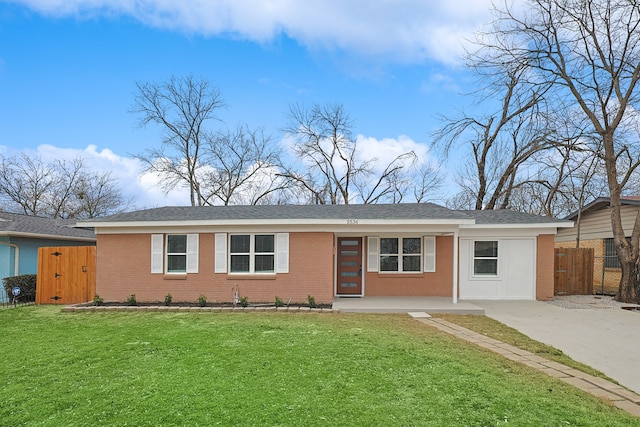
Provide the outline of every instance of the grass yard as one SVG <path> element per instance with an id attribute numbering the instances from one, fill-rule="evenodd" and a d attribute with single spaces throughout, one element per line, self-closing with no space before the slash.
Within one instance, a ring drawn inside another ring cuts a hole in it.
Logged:
<path id="1" fill-rule="evenodd" d="M 2 351 L 0 401 L 0 426 L 85 426 L 89 425 L 142 426 L 276 425 L 289 426 L 337 425 L 468 426 L 640 426 L 640 420 L 570 386 L 448 336 L 403 315 L 370 315 L 282 313 L 62 313 L 59 307 L 28 307 L 0 311 L 0 347 Z"/>

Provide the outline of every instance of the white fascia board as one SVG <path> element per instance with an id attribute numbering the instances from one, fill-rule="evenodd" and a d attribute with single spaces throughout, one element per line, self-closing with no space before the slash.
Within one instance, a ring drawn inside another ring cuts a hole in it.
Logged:
<path id="1" fill-rule="evenodd" d="M 466 224 L 460 225 L 460 229 L 521 229 L 525 228 L 530 229 L 555 228 L 553 229 L 562 228 L 573 227 L 574 223 L 571 221 L 561 221 L 563 222 L 547 223 L 517 224 L 472 224 L 470 225 Z"/>
<path id="2" fill-rule="evenodd" d="M 551 234 L 555 235 L 558 230 L 554 227 L 526 227 L 522 226 L 517 228 L 512 227 L 508 228 L 503 227 L 469 228 L 460 229 L 460 238 L 485 238 L 489 237 L 502 238 L 512 238 L 533 237 L 545 234 Z"/>
<path id="3" fill-rule="evenodd" d="M 156 223 L 143 226 L 118 227 L 113 225 L 109 227 L 96 227 L 95 231 L 97 235 L 116 234 L 127 234 L 174 233 L 178 234 L 187 233 L 208 233 L 225 232 L 229 233 L 256 232 L 291 232 L 295 233 L 312 232 L 325 232 L 340 235 L 370 235 L 397 234 L 401 233 L 408 234 L 420 233 L 425 235 L 429 234 L 438 235 L 451 234 L 459 229 L 458 225 L 402 224 L 382 224 L 378 223 L 369 225 L 365 224 L 317 224 L 265 223 L 259 224 L 251 223 L 228 225 L 186 225 L 181 223 L 161 224 Z"/>
<path id="4" fill-rule="evenodd" d="M 435 219 L 421 219 L 417 220 L 401 219 L 384 219 L 380 220 L 368 219 L 349 218 L 347 219 L 282 219 L 238 220 L 174 221 L 151 221 L 93 222 L 79 222 L 78 227 L 89 227 L 105 229 L 108 228 L 134 228 L 177 227 L 217 227 L 240 226 L 254 226 L 259 225 L 264 226 L 283 225 L 287 226 L 294 225 L 320 226 L 327 225 L 347 225 L 351 226 L 366 225 L 378 226 L 393 225 L 453 225 L 458 226 L 475 224 L 475 220 Z"/>

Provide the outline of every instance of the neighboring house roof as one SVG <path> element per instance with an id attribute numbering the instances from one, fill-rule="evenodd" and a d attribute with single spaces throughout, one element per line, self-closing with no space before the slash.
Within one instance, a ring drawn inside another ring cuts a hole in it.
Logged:
<path id="1" fill-rule="evenodd" d="M 75 227 L 76 220 L 66 220 L 46 218 L 5 212 L 0 212 L 0 236 L 13 236 L 48 239 L 67 240 L 95 241 L 95 235 L 93 230 Z"/>
<path id="2" fill-rule="evenodd" d="M 472 226 L 491 225 L 514 226 L 531 226 L 535 225 L 550 227 L 568 226 L 572 224 L 556 219 L 506 210 L 484 211 L 469 211 L 453 210 L 431 203 L 409 203 L 403 204 L 315 205 L 264 205 L 248 206 L 164 207 L 117 214 L 83 222 L 79 224 L 94 227 L 112 227 L 150 225 L 172 225 L 189 223 L 194 225 L 267 223 L 274 224 L 342 224 L 351 220 L 357 220 L 359 224 L 403 223 Z"/>
<path id="3" fill-rule="evenodd" d="M 582 214 L 599 210 L 609 207 L 610 201 L 610 197 L 601 197 L 596 199 L 582 208 Z M 620 199 L 622 205 L 636 206 L 640 206 L 640 197 L 628 196 Z M 569 215 L 564 219 L 568 220 L 572 220 L 576 219 L 580 210 L 577 210 Z"/>

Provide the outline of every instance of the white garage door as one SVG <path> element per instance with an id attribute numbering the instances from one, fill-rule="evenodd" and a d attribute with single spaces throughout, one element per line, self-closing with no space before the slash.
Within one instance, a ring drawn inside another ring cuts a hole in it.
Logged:
<path id="1" fill-rule="evenodd" d="M 497 239 L 498 244 L 497 257 L 497 274 L 474 274 L 474 249 L 476 241 L 492 241 L 486 238 L 477 239 L 465 239 L 460 242 L 460 299 L 535 299 L 535 284 L 536 242 L 535 238 L 517 239 Z"/>

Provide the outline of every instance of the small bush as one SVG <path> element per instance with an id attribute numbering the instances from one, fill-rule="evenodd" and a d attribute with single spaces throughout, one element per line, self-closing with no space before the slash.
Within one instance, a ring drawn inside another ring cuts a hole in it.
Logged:
<path id="1" fill-rule="evenodd" d="M 275 306 L 278 307 L 283 307 L 284 305 L 284 303 L 282 299 L 278 296 L 276 296 L 275 299 Z"/>
<path id="2" fill-rule="evenodd" d="M 165 296 L 164 301 L 164 305 L 166 306 L 170 306 L 172 302 L 172 295 L 169 293 Z"/>
<path id="3" fill-rule="evenodd" d="M 125 301 L 128 306 L 137 306 L 137 301 L 136 296 L 135 294 L 131 294 Z"/>
<path id="4" fill-rule="evenodd" d="M 201 294 L 198 298 L 197 300 L 200 307 L 205 307 L 207 304 L 207 300 L 206 296 Z"/>
<path id="5" fill-rule="evenodd" d="M 104 305 L 104 299 L 97 294 L 96 294 L 93 299 L 93 305 L 96 306 L 100 306 Z"/>
<path id="6" fill-rule="evenodd" d="M 240 305 L 243 307 L 247 307 L 249 303 L 248 302 L 248 297 L 246 296 L 244 296 L 239 298 Z"/>
<path id="7" fill-rule="evenodd" d="M 316 308 L 317 306 L 317 304 L 314 297 L 312 295 L 308 295 L 307 300 L 308 298 L 308 304 L 310 308 Z"/>
<path id="8" fill-rule="evenodd" d="M 21 292 L 18 298 L 21 301 L 35 301 L 36 289 L 37 275 L 33 274 L 25 274 L 16 276 L 6 277 L 2 279 L 4 289 L 9 300 L 13 300 L 12 288 L 19 287 Z"/>

